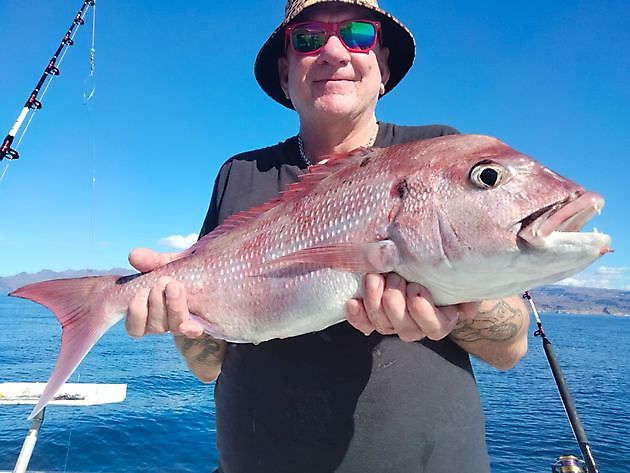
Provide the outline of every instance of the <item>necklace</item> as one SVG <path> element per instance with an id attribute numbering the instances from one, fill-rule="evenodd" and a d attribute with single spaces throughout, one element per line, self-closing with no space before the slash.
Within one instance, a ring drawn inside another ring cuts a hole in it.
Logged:
<path id="1" fill-rule="evenodd" d="M 302 161 L 307 167 L 314 165 L 308 158 L 304 150 L 304 145 L 303 140 L 300 134 L 297 135 L 298 147 L 299 155 Z M 376 130 L 364 147 L 368 148 L 373 146 L 376 140 L 378 134 L 379 128 L 378 123 L 376 129 Z"/>

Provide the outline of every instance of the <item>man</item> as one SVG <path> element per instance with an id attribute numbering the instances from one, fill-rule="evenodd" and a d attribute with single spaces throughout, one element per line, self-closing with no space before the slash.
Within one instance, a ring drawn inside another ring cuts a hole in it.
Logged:
<path id="1" fill-rule="evenodd" d="M 255 345 L 231 344 L 204 335 L 200 327 L 189 319 L 183 286 L 166 278 L 150 291 L 135 298 L 128 311 L 127 330 L 133 336 L 171 331 L 190 368 L 204 382 L 217 378 L 215 393 L 219 473 L 279 472 L 488 472 L 483 415 L 467 351 L 500 368 L 507 369 L 525 354 L 528 314 L 519 298 L 436 308 L 427 290 L 394 274 L 365 276 L 364 298 L 347 301 L 348 321 L 317 333 Z M 310 165 L 327 155 L 349 151 L 361 146 L 384 146 L 457 132 L 446 126 L 406 127 L 376 122 L 376 102 L 400 81 L 413 62 L 415 44 L 411 34 L 399 21 L 378 7 L 376 0 L 288 0 L 284 20 L 260 50 L 255 66 L 256 78 L 265 92 L 282 105 L 295 109 L 300 119 L 299 135 L 277 145 L 232 157 L 220 170 L 201 234 L 209 233 L 228 216 L 262 203 L 278 194 Z M 140 270 L 149 270 L 177 256 L 136 249 L 130 256 L 131 263 Z"/>

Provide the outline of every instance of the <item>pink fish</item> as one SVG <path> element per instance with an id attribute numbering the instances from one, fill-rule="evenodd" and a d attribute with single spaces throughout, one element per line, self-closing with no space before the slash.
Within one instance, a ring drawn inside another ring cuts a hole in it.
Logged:
<path id="1" fill-rule="evenodd" d="M 129 302 L 140 289 L 152 287 L 161 276 L 169 276 L 185 284 L 191 314 L 212 336 L 233 342 L 259 342 L 321 330 L 344 319 L 344 304 L 349 298 L 361 296 L 361 276 L 368 272 L 394 272 L 429 289 L 438 305 L 511 296 L 529 288 L 569 277 L 609 251 L 610 237 L 598 232 L 580 232 L 581 227 L 604 206 L 603 198 L 566 179 L 494 138 L 474 135 L 454 135 L 378 149 L 361 150 L 315 165 L 282 195 L 260 207 L 233 216 L 182 254 L 181 258 L 151 272 L 127 277 L 108 276 L 46 281 L 16 289 L 11 295 L 33 300 L 50 308 L 64 327 L 59 358 L 47 386 L 31 417 L 44 407 L 102 335 L 126 315 Z"/>

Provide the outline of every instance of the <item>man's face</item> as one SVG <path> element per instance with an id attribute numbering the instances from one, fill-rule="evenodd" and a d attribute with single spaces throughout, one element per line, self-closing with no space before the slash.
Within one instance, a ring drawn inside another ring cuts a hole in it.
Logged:
<path id="1" fill-rule="evenodd" d="M 364 113 L 373 114 L 381 89 L 381 84 L 385 84 L 389 76 L 387 61 L 388 50 L 381 47 L 378 41 L 374 49 L 366 53 L 361 52 L 355 53 L 349 52 L 336 35 L 332 35 L 321 49 L 314 54 L 303 55 L 295 52 L 291 46 L 287 48 L 286 57 L 281 57 L 278 62 L 280 82 L 283 90 L 288 93 L 296 111 L 303 117 L 323 114 L 355 117 Z M 300 20 L 312 20 L 331 23 L 354 19 L 366 19 L 365 10 L 355 7 L 336 4 L 315 7 L 308 11 Z"/>

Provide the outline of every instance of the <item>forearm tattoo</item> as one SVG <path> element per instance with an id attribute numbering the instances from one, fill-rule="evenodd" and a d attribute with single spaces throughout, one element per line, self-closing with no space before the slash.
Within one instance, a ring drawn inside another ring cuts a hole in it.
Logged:
<path id="1" fill-rule="evenodd" d="M 177 346 L 184 357 L 189 360 L 196 363 L 205 363 L 209 364 L 222 362 L 225 351 L 225 342 L 206 335 L 197 339 L 192 339 L 184 337 L 176 337 Z"/>
<path id="2" fill-rule="evenodd" d="M 504 300 L 499 300 L 491 307 L 482 311 L 471 321 L 460 322 L 450 334 L 454 339 L 464 342 L 473 342 L 481 340 L 504 341 L 508 340 L 516 336 L 524 321 L 524 316 L 521 307 L 514 307 Z"/>

